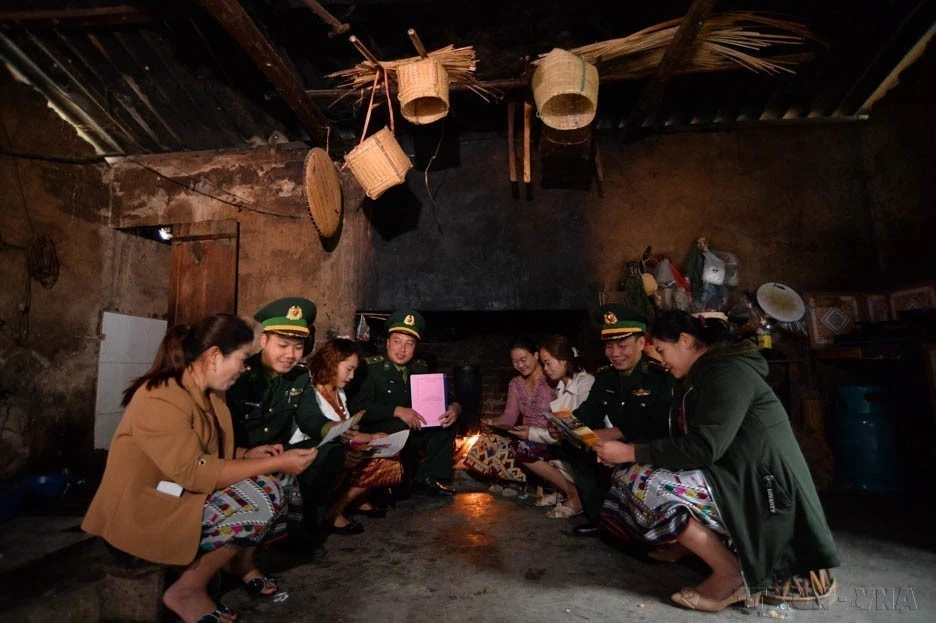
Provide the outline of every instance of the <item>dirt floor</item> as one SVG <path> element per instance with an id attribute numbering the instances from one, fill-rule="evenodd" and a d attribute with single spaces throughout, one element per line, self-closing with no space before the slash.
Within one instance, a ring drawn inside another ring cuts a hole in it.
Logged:
<path id="1" fill-rule="evenodd" d="M 688 611 L 669 605 L 668 595 L 702 579 L 704 569 L 697 563 L 663 564 L 636 558 L 599 539 L 571 536 L 570 529 L 575 520 L 550 520 L 529 501 L 512 500 L 488 493 L 484 485 L 462 475 L 455 481 L 461 493 L 449 500 L 418 497 L 399 503 L 386 519 L 359 518 L 367 530 L 356 536 L 333 536 L 327 541 L 328 556 L 313 564 L 276 547 L 260 552 L 262 566 L 281 580 L 281 593 L 276 599 L 252 599 L 232 580 L 216 587 L 227 605 L 239 612 L 239 621 L 257 623 L 321 621 L 333 622 L 528 621 L 567 623 L 578 621 L 750 621 L 750 616 L 768 616 L 800 621 L 936 621 L 936 545 L 908 508 L 895 499 L 839 495 L 824 500 L 844 565 L 834 573 L 838 583 L 837 600 L 830 609 L 818 611 L 731 608 L 716 616 Z M 77 517 L 59 514 L 20 517 L 6 524 L 0 542 L 0 609 L 8 621 L 100 621 L 102 601 L 122 598 L 118 595 L 102 595 L 102 579 L 112 560 L 99 541 L 81 536 Z"/>

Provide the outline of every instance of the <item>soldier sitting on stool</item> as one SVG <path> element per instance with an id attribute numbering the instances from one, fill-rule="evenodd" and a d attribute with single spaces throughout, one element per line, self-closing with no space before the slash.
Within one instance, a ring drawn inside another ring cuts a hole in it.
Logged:
<path id="1" fill-rule="evenodd" d="M 404 477 L 413 480 L 414 492 L 438 496 L 452 496 L 456 491 L 441 482 L 452 479 L 455 432 L 454 425 L 461 411 L 460 404 L 453 402 L 440 419 L 441 426 L 423 428 L 425 417 L 438 414 L 421 414 L 412 409 L 409 378 L 411 374 L 429 373 L 428 366 L 422 361 L 413 359 L 417 343 L 424 331 L 425 321 L 416 311 L 402 310 L 390 315 L 385 323 L 388 333 L 385 356 L 369 357 L 356 375 L 350 405 L 351 412 L 366 411 L 360 425 L 361 431 L 371 433 L 377 432 L 392 433 L 409 428 L 410 434 L 403 452 L 404 467 L 410 471 Z M 421 460 L 415 456 L 420 452 L 425 452 Z"/>
<path id="2" fill-rule="evenodd" d="M 606 304 L 599 308 L 595 320 L 601 331 L 605 354 L 612 365 L 598 370 L 588 398 L 573 413 L 584 424 L 593 429 L 602 440 L 646 441 L 668 435 L 669 410 L 673 393 L 673 378 L 662 365 L 643 355 L 648 319 L 638 312 L 619 304 Z M 610 477 L 611 470 L 598 464 L 593 451 L 574 448 L 570 443 L 563 442 L 563 451 L 572 468 L 588 522 L 573 529 L 573 534 L 580 536 L 597 536 L 599 532 L 599 519 L 604 499 L 611 486 Z M 553 437 L 560 438 L 559 431 L 551 430 Z"/>
<path id="3" fill-rule="evenodd" d="M 237 444 L 248 448 L 267 443 L 286 447 L 296 427 L 296 416 L 310 409 L 317 409 L 315 393 L 307 367 L 300 363 L 316 312 L 315 303 L 303 298 L 283 298 L 270 303 L 253 316 L 262 326 L 263 332 L 260 338 L 261 351 L 246 360 L 247 370 L 227 392 L 227 402 L 232 414 Z M 326 510 L 344 466 L 345 446 L 337 440 L 321 446 L 314 462 L 297 477 L 303 500 L 303 526 L 289 526 L 289 538 L 297 550 L 316 559 L 325 554 L 323 543 L 328 532 L 324 524 Z M 292 447 L 307 447 L 307 443 L 299 443 Z"/>

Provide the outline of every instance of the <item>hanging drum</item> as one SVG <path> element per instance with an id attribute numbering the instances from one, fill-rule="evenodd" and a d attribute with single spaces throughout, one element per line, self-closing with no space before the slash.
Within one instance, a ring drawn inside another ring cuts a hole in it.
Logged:
<path id="1" fill-rule="evenodd" d="M 412 168 L 412 164 L 390 130 L 386 127 L 364 140 L 345 156 L 345 161 L 369 198 L 377 199 L 388 189 L 404 182 L 407 171 Z"/>
<path id="2" fill-rule="evenodd" d="M 441 63 L 431 57 L 396 67 L 396 73 L 401 113 L 407 120 L 415 124 L 428 124 L 447 116 L 449 109 L 449 80 L 448 73 Z"/>
<path id="3" fill-rule="evenodd" d="M 305 191 L 310 213 L 313 223 L 320 235 L 325 238 L 333 236 L 337 231 L 340 225 L 342 205 L 342 198 L 340 181 L 334 164 L 326 151 L 320 148 L 313 148 L 306 156 L 304 167 L 304 181 Z"/>
<path id="4" fill-rule="evenodd" d="M 532 78 L 533 94 L 539 116 L 544 124 L 556 130 L 573 130 L 584 128 L 595 118 L 599 81 L 597 68 L 576 55 L 562 49 L 554 49 L 539 62 Z"/>

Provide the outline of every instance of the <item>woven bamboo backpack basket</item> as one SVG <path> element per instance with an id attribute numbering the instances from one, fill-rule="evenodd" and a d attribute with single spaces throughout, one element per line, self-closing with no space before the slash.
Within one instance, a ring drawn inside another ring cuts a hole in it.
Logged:
<path id="1" fill-rule="evenodd" d="M 567 51 L 558 48 L 553 50 L 540 61 L 532 77 L 532 88 L 538 114 L 544 124 L 556 130 L 573 130 L 585 127 L 594 119 L 596 112 L 599 81 L 597 68 L 580 57 Z"/>
<path id="2" fill-rule="evenodd" d="M 403 183 L 407 172 L 413 165 L 388 127 L 384 128 L 364 140 L 345 156 L 346 163 L 370 199 L 377 199 L 389 188 Z"/>
<path id="3" fill-rule="evenodd" d="M 402 117 L 415 124 L 428 124 L 447 116 L 449 109 L 449 74 L 440 62 L 430 57 L 410 63 L 407 63 L 396 68 L 396 75 L 399 87 L 398 95 Z"/>

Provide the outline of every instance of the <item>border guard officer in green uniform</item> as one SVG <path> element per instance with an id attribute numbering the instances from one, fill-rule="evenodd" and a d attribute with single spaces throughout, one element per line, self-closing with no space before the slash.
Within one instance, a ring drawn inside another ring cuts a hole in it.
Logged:
<path id="1" fill-rule="evenodd" d="M 455 433 L 454 425 L 461 410 L 459 403 L 451 402 L 440 420 L 441 427 L 424 427 L 426 414 L 421 414 L 412 409 L 409 375 L 429 373 L 426 362 L 413 359 L 416 346 L 425 329 L 425 321 L 417 311 L 399 310 L 389 316 L 385 324 L 388 334 L 385 356 L 369 357 L 357 376 L 349 408 L 356 412 L 364 408 L 366 412 L 360 424 L 361 431 L 392 433 L 409 428 L 410 433 L 404 452 L 404 464 L 409 469 L 406 478 L 413 478 L 413 491 L 438 496 L 451 496 L 456 492 L 440 481 L 452 480 Z M 424 453 L 420 461 L 415 456 Z"/>
<path id="2" fill-rule="evenodd" d="M 670 406 L 672 401 L 674 382 L 672 376 L 656 361 L 643 355 L 646 339 L 648 319 L 640 313 L 621 304 L 605 304 L 596 311 L 595 323 L 600 329 L 605 354 L 611 365 L 598 370 L 588 398 L 575 410 L 574 415 L 593 430 L 603 440 L 647 441 L 668 435 Z M 572 467 L 582 500 L 587 523 L 573 529 L 573 533 L 580 536 L 597 536 L 599 529 L 599 518 L 604 499 L 610 487 L 610 470 L 598 464 L 592 450 L 574 448 L 564 441 L 563 449 Z"/>
<path id="3" fill-rule="evenodd" d="M 306 298 L 291 297 L 275 300 L 254 314 L 254 319 L 261 323 L 263 332 L 260 337 L 261 350 L 246 360 L 247 370 L 227 392 L 227 402 L 231 411 L 238 445 L 246 447 L 269 444 L 285 447 L 296 428 L 296 418 L 305 410 L 315 408 L 315 396 L 308 369 L 300 362 L 316 315 L 316 305 Z M 303 526 L 290 526 L 290 539 L 298 550 L 316 557 L 324 554 L 323 543 L 327 534 L 324 521 L 328 503 L 343 469 L 346 447 L 337 440 L 320 447 L 317 458 L 297 479 L 303 499 Z M 294 447 L 304 447 L 301 442 Z"/>

